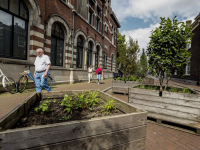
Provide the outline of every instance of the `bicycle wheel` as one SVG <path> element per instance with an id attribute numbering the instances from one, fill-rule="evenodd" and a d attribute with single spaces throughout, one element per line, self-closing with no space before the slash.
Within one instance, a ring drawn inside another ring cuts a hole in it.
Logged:
<path id="1" fill-rule="evenodd" d="M 17 90 L 16 82 L 14 81 L 15 80 L 9 77 L 5 77 L 7 76 L 3 77 L 2 82 L 3 86 L 6 90 L 7 91 L 13 94 L 17 92 L 17 91 L 16 88 Z"/>
<path id="2" fill-rule="evenodd" d="M 52 80 L 54 80 L 49 76 L 48 76 L 47 80 L 47 84 L 51 89 L 52 84 Z"/>
<path id="3" fill-rule="evenodd" d="M 28 83 L 28 77 L 26 75 L 22 75 L 19 80 L 18 83 L 18 91 L 21 93 L 25 90 Z"/>

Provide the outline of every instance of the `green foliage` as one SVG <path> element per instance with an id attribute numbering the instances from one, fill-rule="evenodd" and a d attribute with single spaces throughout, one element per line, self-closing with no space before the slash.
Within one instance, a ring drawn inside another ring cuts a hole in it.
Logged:
<path id="1" fill-rule="evenodd" d="M 71 115 L 66 116 L 65 114 L 65 116 L 59 119 L 59 120 L 63 120 L 67 121 L 67 120 L 71 119 Z"/>
<path id="2" fill-rule="evenodd" d="M 148 88 L 150 90 L 157 90 L 157 87 L 154 87 L 149 85 Z"/>
<path id="3" fill-rule="evenodd" d="M 119 77 L 115 80 L 117 80 L 120 81 L 118 80 L 125 81 L 143 81 L 141 77 L 137 76 L 133 75 L 135 76 L 125 77 Z"/>
<path id="4" fill-rule="evenodd" d="M 103 110 L 102 108 L 102 112 L 107 113 L 109 114 L 112 110 L 116 109 L 115 104 L 113 103 L 115 103 L 114 99 L 110 99 L 112 100 L 108 100 L 105 104 L 105 105 L 102 106 Z"/>
<path id="5" fill-rule="evenodd" d="M 168 80 L 173 73 L 174 75 L 175 70 L 179 70 L 180 68 L 184 68 L 186 64 L 189 57 L 191 57 L 191 53 L 186 49 L 186 45 L 190 43 L 189 41 L 190 41 L 193 35 L 191 28 L 182 22 L 178 22 L 178 21 L 175 16 L 171 21 L 169 18 L 167 19 L 161 17 L 161 21 L 160 26 L 153 31 L 151 32 L 150 41 L 148 45 L 147 52 L 147 54 L 149 58 L 149 66 L 154 73 L 155 75 L 160 76 L 160 88 L 161 92 L 163 89 L 163 85 L 164 73 L 168 73 Z M 166 89 L 168 82 L 166 82 L 165 89 Z"/>
<path id="6" fill-rule="evenodd" d="M 178 92 L 178 88 L 174 87 L 170 87 L 170 92 Z"/>
<path id="7" fill-rule="evenodd" d="M 74 105 L 75 109 L 82 109 L 83 110 L 87 108 L 87 105 L 88 101 L 85 94 L 87 93 L 81 93 L 79 94 L 75 94 L 75 96 L 77 99 L 75 107 Z"/>
<path id="8" fill-rule="evenodd" d="M 117 52 L 118 56 L 116 60 L 117 64 L 118 65 L 120 70 L 124 75 L 126 78 L 127 76 L 129 81 L 131 75 L 135 73 L 137 69 L 137 64 L 136 59 L 137 61 L 137 55 L 139 51 L 139 47 L 137 43 L 138 42 L 132 41 L 134 40 L 130 37 L 129 36 L 129 40 L 126 44 L 125 41 L 125 36 L 122 36 L 118 31 L 118 38 L 117 45 L 118 43 Z"/>
<path id="9" fill-rule="evenodd" d="M 37 112 L 40 111 L 40 114 L 44 114 L 46 111 L 48 114 L 49 110 L 49 106 L 51 102 L 51 101 L 47 99 L 48 100 L 46 100 L 40 105 L 33 110 Z"/>
<path id="10" fill-rule="evenodd" d="M 141 89 L 145 89 L 146 88 L 145 85 L 141 84 L 140 87 Z"/>
<path id="11" fill-rule="evenodd" d="M 138 70 L 137 71 L 139 75 L 144 77 L 148 69 L 147 61 L 147 57 L 144 49 L 141 50 L 143 51 L 141 57 L 140 55 L 140 59 L 138 63 Z"/>
<path id="12" fill-rule="evenodd" d="M 186 93 L 191 94 L 192 93 L 190 89 L 186 88 L 183 88 L 181 92 L 182 93 Z"/>
<path id="13" fill-rule="evenodd" d="M 99 101 L 103 100 L 99 98 L 99 93 L 97 91 L 91 92 L 91 90 L 88 94 L 87 99 L 88 97 L 87 106 L 89 109 L 92 109 L 94 106 L 99 105 Z"/>
<path id="14" fill-rule="evenodd" d="M 66 111 L 68 114 L 72 114 L 72 108 L 73 110 L 75 103 L 76 105 L 75 101 L 72 100 L 72 97 L 68 96 L 70 95 L 65 94 L 64 97 L 63 101 L 61 102 L 61 106 L 65 107 L 64 112 Z"/>
<path id="15" fill-rule="evenodd" d="M 137 79 L 135 80 L 140 82 L 141 81 L 143 81 L 141 77 L 140 77 Z"/>

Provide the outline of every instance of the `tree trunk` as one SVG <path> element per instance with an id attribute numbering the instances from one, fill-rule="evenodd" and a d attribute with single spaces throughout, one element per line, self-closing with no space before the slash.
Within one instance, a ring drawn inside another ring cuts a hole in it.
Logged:
<path id="1" fill-rule="evenodd" d="M 170 78 L 170 76 L 168 76 L 167 81 L 165 87 L 166 88 L 164 89 L 165 91 L 168 86 L 168 82 Z"/>

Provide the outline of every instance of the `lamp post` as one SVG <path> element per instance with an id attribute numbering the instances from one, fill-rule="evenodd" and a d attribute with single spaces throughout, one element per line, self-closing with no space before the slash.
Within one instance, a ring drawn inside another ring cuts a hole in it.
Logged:
<path id="1" fill-rule="evenodd" d="M 73 68 L 73 57 L 74 43 L 74 25 L 75 19 L 74 21 L 75 17 L 76 12 L 74 8 L 72 11 L 73 18 L 73 22 L 72 33 L 72 55 L 70 68 Z"/>

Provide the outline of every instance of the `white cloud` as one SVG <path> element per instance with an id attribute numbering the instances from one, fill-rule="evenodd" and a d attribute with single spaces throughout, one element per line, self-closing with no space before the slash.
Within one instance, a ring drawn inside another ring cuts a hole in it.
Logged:
<path id="1" fill-rule="evenodd" d="M 185 18 L 188 18 L 192 16 L 196 16 L 198 14 L 200 6 L 200 0 L 113 0 L 112 3 L 112 7 L 118 18 L 120 22 L 121 21 L 125 20 L 125 18 L 130 17 L 134 17 L 142 19 L 145 21 L 151 19 L 155 21 L 159 19 L 161 17 L 174 17 L 174 14 L 179 15 Z"/>
<path id="2" fill-rule="evenodd" d="M 128 30 L 122 28 L 122 32 L 121 33 L 122 35 L 126 35 L 126 39 L 127 41 L 129 36 L 133 38 L 135 40 L 137 39 L 139 43 L 140 47 L 140 49 L 145 48 L 146 50 L 147 44 L 148 44 L 150 39 L 149 39 L 152 30 L 159 26 L 160 18 L 161 17 L 168 17 L 172 19 L 174 15 L 178 15 L 178 20 L 184 22 L 187 20 L 194 20 L 194 19 L 198 14 L 200 10 L 200 0 L 113 0 L 112 3 L 112 8 L 120 22 L 124 21 L 127 22 L 126 18 L 128 17 L 139 18 L 144 20 L 144 22 L 149 21 L 147 20 L 153 21 L 151 25 L 149 27 L 145 28 L 140 28 L 126 31 Z"/>
<path id="3" fill-rule="evenodd" d="M 151 25 L 149 26 L 151 27 L 145 28 L 139 28 L 135 30 L 124 31 L 123 30 L 121 34 L 126 36 L 126 40 L 130 39 L 129 38 L 129 37 L 133 38 L 134 41 L 137 40 L 141 50 L 143 49 L 141 48 L 145 48 L 146 50 L 147 44 L 148 44 L 150 40 L 149 38 L 151 34 L 151 31 L 155 29 L 155 28 L 159 26 L 158 22 L 157 24 Z"/>

